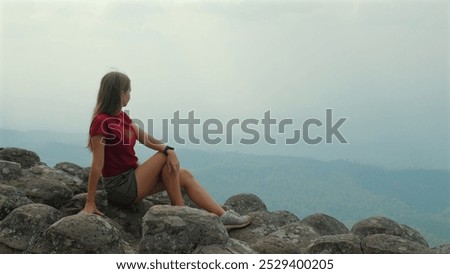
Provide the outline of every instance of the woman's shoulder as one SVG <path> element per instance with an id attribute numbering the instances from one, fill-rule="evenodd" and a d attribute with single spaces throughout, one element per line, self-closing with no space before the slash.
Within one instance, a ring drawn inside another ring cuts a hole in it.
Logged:
<path id="1" fill-rule="evenodd" d="M 99 113 L 94 116 L 91 122 L 91 129 L 92 127 L 96 128 L 102 126 L 104 127 L 105 125 L 107 128 L 108 123 L 109 125 L 113 119 L 118 119 L 113 116 L 109 115 L 105 113 Z"/>
<path id="2" fill-rule="evenodd" d="M 113 118 L 115 117 L 105 113 L 100 113 L 96 115 L 95 115 L 93 119 L 95 121 L 101 121 L 106 120 L 112 118 Z"/>
<path id="3" fill-rule="evenodd" d="M 123 111 L 119 114 L 121 114 L 125 122 L 130 123 L 132 123 L 132 119 L 130 117 L 127 113 L 126 111 Z"/>

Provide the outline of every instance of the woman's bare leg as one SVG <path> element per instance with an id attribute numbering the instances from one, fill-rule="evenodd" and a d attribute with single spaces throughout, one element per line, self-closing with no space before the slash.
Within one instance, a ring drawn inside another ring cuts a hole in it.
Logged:
<path id="1" fill-rule="evenodd" d="M 189 197 L 197 206 L 217 215 L 220 216 L 224 213 L 224 209 L 218 204 L 215 201 L 210 195 L 200 184 L 187 169 L 180 169 L 179 176 L 181 187 L 183 187 Z"/>
<path id="2" fill-rule="evenodd" d="M 184 205 L 184 201 L 183 201 L 180 188 L 179 175 L 174 173 L 173 174 L 169 173 L 166 163 L 167 157 L 161 152 L 155 154 L 142 164 L 136 168 L 135 172 L 137 187 L 137 197 L 134 202 L 140 201 L 144 198 L 149 195 L 166 189 L 172 204 L 175 205 Z M 162 175 L 164 188 L 162 189 L 158 182 Z"/>
<path id="3" fill-rule="evenodd" d="M 215 202 L 213 198 L 209 194 L 198 182 L 188 170 L 181 168 L 179 172 L 169 171 L 166 161 L 166 156 L 161 153 L 157 153 L 135 169 L 135 174 L 136 178 L 138 195 L 135 201 L 137 202 L 142 200 L 147 196 L 161 191 L 166 190 L 173 205 L 184 205 L 184 201 L 181 192 L 181 186 L 185 189 L 189 197 L 195 204 L 209 212 L 221 216 L 224 212 L 223 208 Z"/>
<path id="4" fill-rule="evenodd" d="M 184 205 L 184 201 L 182 197 L 179 172 L 177 172 L 174 170 L 170 170 L 169 165 L 166 164 L 163 168 L 161 176 L 162 178 L 162 182 L 166 190 L 171 201 L 172 205 L 177 205 L 181 206 Z"/>

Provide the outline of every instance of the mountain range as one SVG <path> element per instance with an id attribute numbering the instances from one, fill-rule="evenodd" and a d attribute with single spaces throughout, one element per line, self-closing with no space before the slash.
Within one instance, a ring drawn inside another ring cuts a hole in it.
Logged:
<path id="1" fill-rule="evenodd" d="M 223 203 L 226 198 L 238 193 L 254 193 L 265 201 L 270 210 L 287 210 L 302 218 L 316 212 L 320 212 L 334 216 L 350 227 L 357 221 L 374 215 L 385 216 L 417 228 L 431 246 L 436 246 L 450 241 L 450 171 L 430 169 L 388 169 L 346 160 L 338 160 L 326 161 L 294 156 L 256 155 L 234 152 L 210 151 L 182 148 L 177 150 L 181 165 L 191 170 L 196 177 L 219 203 Z M 14 146 L 29 149 L 39 154 L 42 162 L 52 166 L 59 162 L 72 162 L 84 167 L 90 165 L 91 155 L 85 147 L 86 136 L 81 134 L 64 134 L 41 131 L 23 132 L 8 130 L 0 130 L 1 147 Z M 136 150 L 140 159 L 144 160 L 152 155 L 151 151 L 138 144 Z"/>

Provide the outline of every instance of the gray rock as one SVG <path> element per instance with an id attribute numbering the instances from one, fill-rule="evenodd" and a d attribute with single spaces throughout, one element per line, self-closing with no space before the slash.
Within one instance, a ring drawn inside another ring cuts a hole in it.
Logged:
<path id="1" fill-rule="evenodd" d="M 130 234 L 133 237 L 140 240 L 142 237 L 142 219 L 151 207 L 151 203 L 145 200 L 140 202 L 126 207 L 122 206 L 120 207 L 110 204 L 104 209 L 101 207 L 97 207 L 101 210 L 110 218 L 120 225 L 123 229 L 124 233 Z"/>
<path id="2" fill-rule="evenodd" d="M 311 227 L 299 221 L 298 221 L 287 224 L 268 235 L 263 237 L 253 244 L 251 244 L 252 249 L 263 254 L 295 254 L 304 253 L 309 245 L 316 239 L 321 236 Z"/>
<path id="3" fill-rule="evenodd" d="M 359 237 L 355 235 L 351 234 L 342 234 L 340 235 L 328 235 L 322 236 L 314 240 L 308 248 L 307 247 L 306 253 L 311 254 L 362 254 L 361 241 Z"/>
<path id="4" fill-rule="evenodd" d="M 294 222 L 299 221 L 298 217 L 291 213 L 287 211 L 269 212 L 260 210 L 255 212 L 249 212 L 248 215 L 252 217 L 252 223 L 248 226 L 244 228 L 240 229 L 233 230 L 229 232 L 230 237 L 238 239 L 247 243 L 250 245 L 255 244 L 259 240 L 265 236 L 271 233 L 276 231 L 280 228 L 290 223 Z"/>
<path id="5" fill-rule="evenodd" d="M 17 250 L 10 247 L 0 242 L 0 254 L 19 254 L 24 253 L 20 250 Z"/>
<path id="6" fill-rule="evenodd" d="M 41 238 L 31 251 L 35 253 L 79 254 L 94 253 L 101 254 L 120 254 L 125 253 L 125 244 L 122 239 L 120 231 L 112 221 L 100 215 L 80 213 L 75 215 L 64 217 L 52 225 L 46 230 Z"/>
<path id="7" fill-rule="evenodd" d="M 89 167 L 85 167 L 87 168 L 84 168 L 77 173 L 76 176 L 79 178 L 87 185 L 89 177 L 90 171 L 91 168 Z"/>
<path id="8" fill-rule="evenodd" d="M 67 215 L 71 215 L 76 214 L 83 210 L 85 205 L 87 193 L 80 193 L 82 194 L 77 194 L 73 196 L 71 200 L 66 204 L 59 209 Z M 95 199 L 96 205 L 99 210 L 103 212 L 104 212 L 109 209 L 108 208 L 107 194 L 106 191 L 102 190 L 97 190 L 96 192 Z"/>
<path id="9" fill-rule="evenodd" d="M 260 211 L 267 211 L 267 208 L 265 204 L 260 198 L 253 194 L 239 194 L 233 196 L 226 200 L 225 204 L 224 202 L 224 207 L 227 208 L 231 209 L 242 215 L 245 215 L 251 212 Z"/>
<path id="10" fill-rule="evenodd" d="M 401 225 L 394 221 L 388 218 L 380 216 L 375 216 L 377 217 L 373 217 L 359 221 L 352 227 L 351 232 L 358 236 L 362 239 L 370 235 L 377 234 L 384 234 L 398 236 L 408 240 L 416 242 L 428 248 L 428 245 L 424 238 L 420 234 L 420 233 L 409 227 L 405 225 Z"/>
<path id="11" fill-rule="evenodd" d="M 34 166 L 33 168 L 23 171 L 25 175 L 15 180 L 3 182 L 5 184 L 17 187 L 24 191 L 29 199 L 36 203 L 40 203 L 47 204 L 56 208 L 59 208 L 70 201 L 73 195 L 73 191 L 65 184 L 70 184 L 72 181 L 66 176 L 60 173 L 52 171 L 51 169 L 45 166 Z"/>
<path id="12" fill-rule="evenodd" d="M 54 169 L 57 169 L 62 171 L 68 174 L 73 176 L 77 176 L 83 169 L 83 168 L 73 163 L 69 162 L 59 162 L 61 163 L 57 163 L 54 167 Z"/>
<path id="13" fill-rule="evenodd" d="M 361 246 L 364 254 L 422 254 L 431 253 L 430 249 L 421 244 L 403 238 L 398 236 L 393 235 L 379 234 L 375 234 L 365 237 L 361 242 Z"/>
<path id="14" fill-rule="evenodd" d="M 348 228 L 341 222 L 335 218 L 325 214 L 321 213 L 310 215 L 304 218 L 302 222 L 312 227 L 318 234 L 322 236 L 329 235 L 334 235 L 345 234 L 349 233 Z"/>
<path id="15" fill-rule="evenodd" d="M 402 224 L 400 224 L 401 227 L 403 231 L 401 237 L 405 238 L 405 239 L 413 241 L 423 245 L 427 247 L 429 247 L 428 243 L 427 242 L 421 234 L 416 230 L 406 225 Z"/>
<path id="16" fill-rule="evenodd" d="M 192 253 L 193 254 L 257 254 L 257 252 L 252 249 L 244 242 L 240 241 L 236 239 L 230 238 L 228 242 L 225 244 L 217 244 L 197 247 Z"/>
<path id="17" fill-rule="evenodd" d="M 13 147 L 8 147 L 6 148 L 1 148 L 0 151 L 0 160 L 4 160 L 19 163 L 23 169 L 28 168 L 29 168 L 39 163 L 40 163 L 40 159 L 38 155 L 34 152 L 27 150 L 19 148 Z"/>
<path id="18" fill-rule="evenodd" d="M 54 169 L 47 166 L 42 165 L 38 165 L 32 167 L 30 171 L 32 171 L 27 173 L 29 176 L 32 175 L 43 178 L 47 178 L 55 181 L 59 181 L 70 188 L 74 194 L 84 193 L 87 192 L 87 183 L 86 183 L 78 177 L 71 175 L 68 173 L 58 169 Z M 100 183 L 102 180 L 99 181 L 98 189 L 102 189 Z"/>
<path id="19" fill-rule="evenodd" d="M 20 206 L 33 203 L 34 202 L 26 197 L 25 193 L 16 187 L 0 184 L 0 220 L 4 219 L 6 216 L 16 208 L 20 207 Z"/>
<path id="20" fill-rule="evenodd" d="M 13 210 L 0 224 L 0 242 L 13 249 L 24 251 L 34 244 L 35 242 L 50 225 L 62 218 L 62 213 L 50 206 L 42 204 L 27 204 L 29 205 L 24 205 Z"/>
<path id="21" fill-rule="evenodd" d="M 437 247 L 431 248 L 430 253 L 435 254 L 450 254 L 450 243 L 442 245 L 441 245 Z"/>
<path id="22" fill-rule="evenodd" d="M 166 191 L 161 191 L 163 192 L 156 193 L 146 197 L 145 199 L 153 205 L 171 205 L 171 202 L 169 197 Z M 181 189 L 182 195 L 185 205 L 190 207 L 199 209 L 199 208 L 196 204 L 191 201 L 186 192 L 184 189 Z"/>
<path id="23" fill-rule="evenodd" d="M 22 172 L 21 165 L 18 163 L 9 161 L 1 160 L 0 161 L 0 181 L 6 181 L 14 179 L 16 179 L 22 176 Z"/>
<path id="24" fill-rule="evenodd" d="M 396 222 L 392 220 L 382 216 L 374 216 L 376 217 L 371 217 L 360 221 L 353 225 L 351 232 L 361 238 L 371 235 L 376 234 L 381 234 L 396 235 L 398 236 L 402 234 L 402 229 L 400 225 Z"/>
<path id="25" fill-rule="evenodd" d="M 139 251 L 141 253 L 183 253 L 181 254 L 191 253 L 199 246 L 205 246 L 217 244 L 226 244 L 229 238 L 226 230 L 218 216 L 205 211 L 184 206 L 182 207 L 178 206 L 156 205 L 151 208 L 145 215 L 142 220 L 143 230 L 143 235 Z"/>

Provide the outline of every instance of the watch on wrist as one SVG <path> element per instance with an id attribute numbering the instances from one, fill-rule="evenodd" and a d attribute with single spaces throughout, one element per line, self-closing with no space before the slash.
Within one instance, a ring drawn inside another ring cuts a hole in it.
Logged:
<path id="1" fill-rule="evenodd" d="M 163 151 L 163 152 L 167 157 L 168 153 L 168 150 L 176 150 L 174 148 L 170 146 L 166 146 Z"/>

